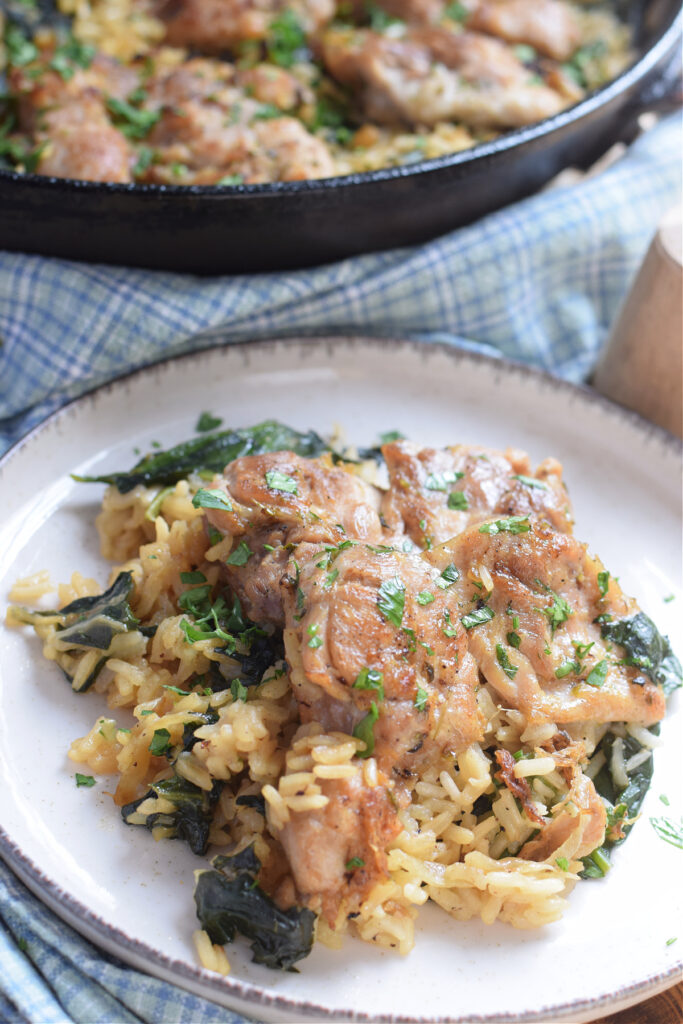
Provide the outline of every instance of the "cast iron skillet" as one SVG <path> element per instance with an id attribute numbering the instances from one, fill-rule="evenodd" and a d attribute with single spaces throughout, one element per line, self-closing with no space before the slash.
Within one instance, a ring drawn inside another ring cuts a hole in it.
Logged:
<path id="1" fill-rule="evenodd" d="M 588 166 L 616 141 L 632 137 L 638 115 L 667 96 L 677 75 L 681 20 L 680 0 L 625 0 L 619 5 L 635 30 L 636 61 L 625 73 L 575 106 L 531 127 L 511 132 L 474 149 L 406 166 L 324 180 L 231 187 L 126 185 L 84 182 L 0 171 L 0 247 L 80 260 L 207 274 L 296 268 L 334 261 L 350 255 L 418 243 L 474 220 L 532 193 L 566 166 Z"/>

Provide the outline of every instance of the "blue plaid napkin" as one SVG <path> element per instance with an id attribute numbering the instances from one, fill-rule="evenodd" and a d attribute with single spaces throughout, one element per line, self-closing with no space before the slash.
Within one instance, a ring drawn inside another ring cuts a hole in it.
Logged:
<path id="1" fill-rule="evenodd" d="M 168 356 L 222 343 L 275 336 L 356 333 L 442 341 L 531 363 L 578 382 L 590 372 L 613 318 L 663 213 L 680 200 L 681 125 L 677 114 L 646 133 L 610 168 L 569 187 L 557 187 L 422 246 L 351 259 L 315 270 L 211 279 L 75 263 L 0 252 L 0 452 L 66 400 L 124 372 Z M 95 949 L 33 898 L 0 862 L 0 1021 L 15 1022 L 208 1022 L 242 1021 L 236 1014 L 130 969 Z"/>

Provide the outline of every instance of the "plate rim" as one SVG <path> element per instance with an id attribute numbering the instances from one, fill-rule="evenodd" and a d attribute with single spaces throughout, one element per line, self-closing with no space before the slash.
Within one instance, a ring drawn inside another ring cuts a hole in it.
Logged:
<path id="1" fill-rule="evenodd" d="M 621 419 L 643 435 L 655 439 L 674 453 L 683 451 L 683 441 L 665 428 L 648 420 L 639 413 L 614 401 L 588 385 L 569 381 L 544 368 L 505 356 L 473 351 L 459 346 L 459 337 L 453 342 L 438 340 L 421 341 L 411 337 L 391 334 L 353 334 L 343 333 L 278 335 L 252 340 L 216 340 L 215 335 L 198 348 L 153 359 L 131 370 L 112 376 L 68 399 L 15 440 L 0 456 L 0 470 L 39 434 L 62 416 L 67 416 L 75 405 L 91 400 L 101 393 L 106 394 L 126 382 L 130 382 L 155 370 L 222 351 L 243 353 L 273 349 L 280 346 L 299 347 L 373 346 L 394 350 L 398 346 L 412 350 L 418 355 L 438 351 L 456 363 L 467 362 L 495 369 L 499 368 L 542 383 L 602 409 L 616 419 Z"/>
<path id="2" fill-rule="evenodd" d="M 161 971 L 172 974 L 180 985 L 210 1000 L 213 994 L 232 1000 L 290 1015 L 297 1011 L 314 1020 L 348 1020 L 371 1024 L 384 1020 L 393 1024 L 526 1024 L 564 1018 L 570 1013 L 579 1014 L 583 1020 L 607 1007 L 626 1007 L 675 985 L 683 970 L 683 957 L 672 962 L 668 968 L 616 991 L 596 998 L 580 999 L 507 1015 L 447 1016 L 433 1017 L 375 1014 L 329 1008 L 310 1001 L 270 993 L 259 985 L 228 976 L 222 977 L 168 955 L 129 935 L 94 912 L 54 881 L 28 856 L 0 824 L 0 857 L 41 902 L 100 949 L 112 950 L 134 969 L 145 971 L 141 964 L 152 964 Z M 283 348 L 317 347 L 325 350 L 329 360 L 335 349 L 369 348 L 410 351 L 424 362 L 434 351 L 447 357 L 456 367 L 463 363 L 494 372 L 510 373 L 551 388 L 595 408 L 636 431 L 646 441 L 656 441 L 668 454 L 679 455 L 683 450 L 683 441 L 631 410 L 617 404 L 586 385 L 575 384 L 524 362 L 466 350 L 444 341 L 424 342 L 404 337 L 339 334 L 271 337 L 255 341 L 211 342 L 201 348 L 155 360 L 96 385 L 64 403 L 19 438 L 0 456 L 0 477 L 4 468 L 40 435 L 71 414 L 77 406 L 87 405 L 101 395 L 108 395 L 133 382 L 177 364 L 225 353 L 241 356 L 246 369 L 251 364 L 250 354 L 263 359 L 263 354 Z M 150 972 L 168 983 L 168 977 Z"/>

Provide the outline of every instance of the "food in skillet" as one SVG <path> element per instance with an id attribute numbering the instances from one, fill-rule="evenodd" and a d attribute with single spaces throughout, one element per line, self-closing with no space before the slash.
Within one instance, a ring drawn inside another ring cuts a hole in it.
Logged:
<path id="1" fill-rule="evenodd" d="M 629 59 L 629 33 L 607 8 L 564 0 L 489 0 L 443 3 L 438 0 L 304 0 L 288 3 L 270 0 L 134 0 L 125 4 L 59 2 L 60 10 L 73 17 L 70 28 L 37 28 L 28 16 L 5 18 L 4 49 L 7 96 L 2 105 L 0 153 L 6 164 L 27 172 L 93 181 L 225 185 L 321 178 L 423 159 L 470 147 L 497 134 L 551 116 L 618 74 Z"/>
<path id="2" fill-rule="evenodd" d="M 198 951 L 205 967 L 228 970 L 223 947 L 240 933 L 250 941 L 256 962 L 287 969 L 308 954 L 314 938 L 336 947 L 346 931 L 387 948 L 410 951 L 417 908 L 431 899 L 459 921 L 475 917 L 530 929 L 556 921 L 579 877 L 603 877 L 610 869 L 610 851 L 629 835 L 650 782 L 653 750 L 669 694 L 681 684 L 681 665 L 652 622 L 573 533 L 572 512 L 558 461 L 547 458 L 535 471 L 525 453 L 462 444 L 444 448 L 421 447 L 401 438 L 386 439 L 381 449 L 336 452 L 318 436 L 268 422 L 251 429 L 214 432 L 219 421 L 199 424 L 214 429 L 168 451 L 148 454 L 130 471 L 94 478 L 109 485 L 97 523 L 104 555 L 115 562 L 107 592 L 77 574 L 61 589 L 59 611 L 10 610 L 12 624 L 31 624 L 78 694 L 91 689 L 106 697 L 112 712 L 72 745 L 69 756 L 88 771 L 119 776 L 114 798 L 126 824 L 185 842 L 202 859 L 195 889 Z M 50 587 L 32 579 L 19 584 L 14 598 L 27 602 Z"/>

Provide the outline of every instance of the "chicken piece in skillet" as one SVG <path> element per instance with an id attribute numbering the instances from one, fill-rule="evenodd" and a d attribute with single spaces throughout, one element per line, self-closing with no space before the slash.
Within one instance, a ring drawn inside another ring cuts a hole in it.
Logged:
<path id="1" fill-rule="evenodd" d="M 88 67 L 76 66 L 64 75 L 50 68 L 52 50 L 44 50 L 37 61 L 28 66 L 13 68 L 9 75 L 12 92 L 19 95 L 19 128 L 30 136 L 40 153 L 36 168 L 38 174 L 92 181 L 131 182 L 131 169 L 135 159 L 134 152 L 125 136 L 112 124 L 108 104 L 113 100 L 122 100 L 138 86 L 138 73 L 102 55 L 95 55 Z"/>
<path id="2" fill-rule="evenodd" d="M 325 143 L 311 135 L 293 115 L 300 104 L 310 100 L 306 89 L 285 69 L 259 65 L 247 70 L 236 70 L 233 64 L 197 57 L 167 72 L 161 71 L 146 84 L 145 109 L 156 114 L 157 120 L 145 141 L 153 156 L 144 179 L 151 182 L 216 183 L 227 177 L 249 183 L 324 177 L 334 174 L 332 159 Z"/>
<path id="3" fill-rule="evenodd" d="M 483 0 L 475 5 L 471 16 L 467 22 L 468 27 L 497 36 L 509 43 L 530 45 L 542 54 L 559 61 L 567 61 L 580 44 L 582 32 L 574 9 L 559 0 Z"/>
<path id="4" fill-rule="evenodd" d="M 332 465 L 328 458 L 307 459 L 290 452 L 282 452 L 238 458 L 227 466 L 222 477 L 216 478 L 211 486 L 224 489 L 233 511 L 207 510 L 207 521 L 215 528 L 235 538 L 235 551 L 243 544 L 244 564 L 236 564 L 234 558 L 226 569 L 230 585 L 240 599 L 247 614 L 255 621 L 282 626 L 284 621 L 279 585 L 286 571 L 292 549 L 303 542 L 325 543 L 334 547 L 351 538 L 377 544 L 384 538 L 378 512 L 379 493 L 350 471 Z"/>
<path id="5" fill-rule="evenodd" d="M 573 524 L 570 502 L 562 479 L 562 467 L 555 459 L 546 459 L 534 472 L 527 454 L 511 448 L 504 453 L 477 446 L 459 445 L 442 449 L 422 448 L 411 442 L 402 440 L 385 445 L 382 450 L 388 467 L 390 486 L 382 501 L 382 514 L 390 530 L 396 533 L 405 532 L 418 547 L 425 548 L 448 541 L 467 527 L 494 515 L 534 515 L 547 519 L 559 532 L 571 532 Z"/>
<path id="6" fill-rule="evenodd" d="M 660 720 L 666 711 L 663 691 L 608 635 L 614 622 L 630 619 L 638 610 L 634 601 L 624 595 L 618 584 L 573 536 L 559 533 L 543 520 L 519 516 L 491 520 L 470 527 L 448 543 L 424 554 L 437 568 L 454 562 L 462 574 L 454 588 L 460 619 L 468 631 L 469 647 L 483 676 L 505 706 L 520 710 L 529 723 L 590 721 L 597 722 L 628 721 L 648 726 Z"/>
<path id="7" fill-rule="evenodd" d="M 535 78 L 508 46 L 492 37 L 473 32 L 454 32 L 445 27 L 408 27 L 402 35 L 384 34 L 364 29 L 332 28 L 322 35 L 322 60 L 332 77 L 355 92 L 362 114 L 378 124 L 421 126 L 430 126 L 442 121 L 462 121 L 474 127 L 511 128 L 529 124 L 557 113 L 567 103 L 561 95 Z"/>
<path id="8" fill-rule="evenodd" d="M 482 737 L 482 722 L 475 695 L 478 678 L 475 663 L 468 652 L 465 630 L 460 625 L 453 593 L 453 566 L 441 575 L 419 556 L 347 542 L 339 547 L 299 548 L 293 555 L 282 589 L 286 616 L 285 647 L 302 721 L 317 721 L 327 729 L 350 733 L 355 729 L 372 736 L 373 755 L 386 776 L 401 780 L 418 764 L 444 751 L 457 753 Z"/>
<path id="9" fill-rule="evenodd" d="M 581 31 L 575 10 L 561 0 L 467 0 L 457 6 L 448 4 L 443 0 L 378 0 L 378 5 L 390 15 L 411 24 L 436 24 L 446 19 L 462 24 L 468 29 L 499 37 L 506 42 L 530 45 L 541 54 L 565 62 L 581 43 Z"/>
<path id="10" fill-rule="evenodd" d="M 294 18 L 306 33 L 313 33 L 333 18 L 335 10 L 334 0 L 296 0 L 286 3 L 281 0 L 158 0 L 154 6 L 155 14 L 166 24 L 166 41 L 172 45 L 195 48 L 208 53 L 219 53 L 247 40 L 260 40 L 266 37 L 272 22 L 285 12 L 285 17 Z"/>

